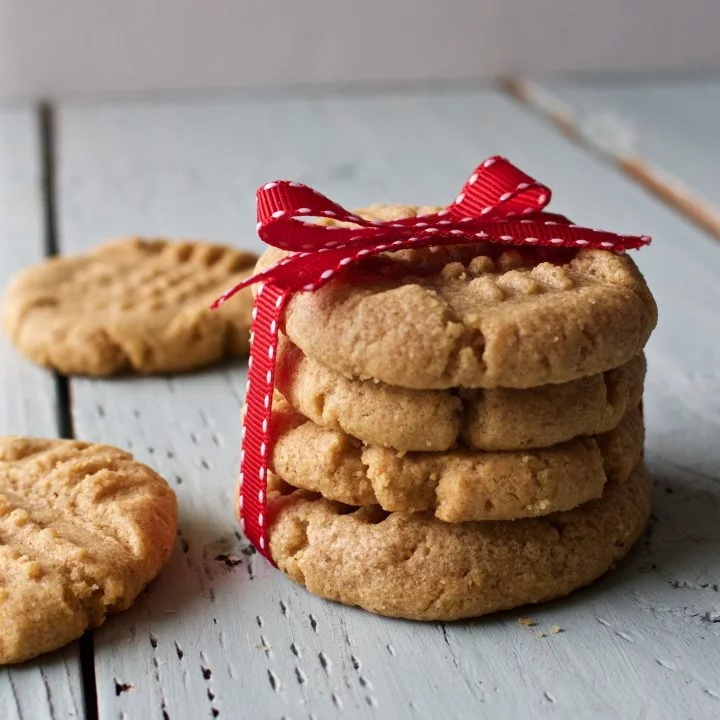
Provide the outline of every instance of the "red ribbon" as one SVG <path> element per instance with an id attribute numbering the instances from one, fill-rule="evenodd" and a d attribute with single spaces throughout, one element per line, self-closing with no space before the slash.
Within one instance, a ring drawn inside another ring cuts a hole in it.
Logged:
<path id="1" fill-rule="evenodd" d="M 608 249 L 619 253 L 649 244 L 648 236 L 624 236 L 573 225 L 566 217 L 543 212 L 550 200 L 551 191 L 500 157 L 491 157 L 478 166 L 450 206 L 434 214 L 384 222 L 363 220 L 304 184 L 286 181 L 270 182 L 257 190 L 257 232 L 264 242 L 293 253 L 270 268 L 244 281 L 224 294 L 214 305 L 219 306 L 240 290 L 254 283 L 259 284 L 252 313 L 251 346 L 242 437 L 239 501 L 241 523 L 246 536 L 271 563 L 267 537 L 268 523 L 266 497 L 268 460 L 271 439 L 269 434 L 274 385 L 278 328 L 286 305 L 293 293 L 317 290 L 345 268 L 359 262 L 363 257 L 405 248 L 476 243 L 495 243 L 505 246 L 536 246 Z M 354 227 L 323 226 L 306 221 L 317 217 L 352 223 Z"/>

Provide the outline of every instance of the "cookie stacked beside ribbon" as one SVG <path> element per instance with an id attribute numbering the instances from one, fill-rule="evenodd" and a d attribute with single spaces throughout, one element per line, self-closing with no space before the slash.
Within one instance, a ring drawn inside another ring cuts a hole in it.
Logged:
<path id="1" fill-rule="evenodd" d="M 643 349 L 656 322 L 656 306 L 635 264 L 623 253 L 583 243 L 538 242 L 532 235 L 529 243 L 490 242 L 401 247 L 363 258 L 325 284 L 275 296 L 281 333 L 267 355 L 253 354 L 240 497 L 245 528 L 250 517 L 252 539 L 285 573 L 319 595 L 387 615 L 426 620 L 453 620 L 558 597 L 592 581 L 625 555 L 644 529 L 650 510 L 651 482 L 642 464 L 644 432 L 640 408 L 645 370 Z M 374 227 L 408 223 L 423 227 L 425 218 L 441 219 L 443 210 L 377 205 L 352 217 Z M 254 427 L 252 383 L 267 378 L 264 406 L 273 405 L 269 423 Z M 287 261 L 288 253 L 271 247 L 256 268 L 262 278 Z M 248 431 L 259 437 L 259 452 L 247 440 Z M 257 490 L 254 463 L 259 463 L 258 477 L 268 483 Z M 258 374 L 258 358 L 271 360 Z"/>

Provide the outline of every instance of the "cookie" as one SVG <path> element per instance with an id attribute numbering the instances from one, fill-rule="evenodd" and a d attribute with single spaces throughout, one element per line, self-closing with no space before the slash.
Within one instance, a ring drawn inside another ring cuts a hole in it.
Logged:
<path id="1" fill-rule="evenodd" d="M 432 509 L 438 519 L 451 523 L 486 520 L 505 520 L 546 515 L 559 510 L 567 510 L 600 496 L 607 479 L 624 482 L 641 458 L 644 438 L 643 424 L 639 410 L 630 411 L 616 428 L 601 436 L 578 438 L 553 447 L 528 451 L 489 452 L 460 449 L 442 453 L 402 453 L 376 446 L 367 446 L 343 433 L 322 428 L 291 411 L 281 400 L 274 403 L 274 442 L 269 461 L 270 470 L 292 486 L 319 493 L 327 498 L 351 505 L 379 505 L 386 511 L 412 512 Z"/>
<path id="2" fill-rule="evenodd" d="M 595 580 L 625 555 L 644 530 L 650 514 L 652 482 L 644 467 L 639 465 L 626 483 L 609 483 L 602 497 L 573 510 L 527 520 L 449 524 L 433 518 L 431 513 L 385 513 L 376 506 L 355 509 L 301 491 L 271 495 L 270 551 L 279 568 L 294 581 L 305 585 L 309 591 L 329 599 L 361 607 L 373 613 L 416 620 L 449 621 L 476 616 L 560 597 Z"/>
<path id="3" fill-rule="evenodd" d="M 0 629 L 0 664 L 20 662 L 60 647 L 81 635 L 85 630 L 102 624 L 108 614 L 126 609 L 169 559 L 176 538 L 177 500 L 165 481 L 149 468 L 135 461 L 132 456 L 115 448 L 74 441 L 5 437 L 0 438 Z"/>
<path id="4" fill-rule="evenodd" d="M 623 365 L 641 352 L 657 320 L 656 305 L 635 263 L 627 256 L 599 250 L 571 251 L 539 248 L 504 250 L 499 246 L 479 245 L 386 253 L 350 267 L 318 291 L 294 294 L 284 313 L 284 331 L 304 354 L 347 376 L 380 381 L 407 388 L 428 389 L 494 387 L 524 388 L 567 382 Z M 272 266 L 287 253 L 271 247 L 258 261 L 258 271 Z M 358 212 L 369 219 L 378 219 L 378 209 Z"/>
<path id="5" fill-rule="evenodd" d="M 256 256 L 228 247 L 197 242 L 175 243 L 160 239 L 129 238 L 106 243 L 85 254 L 72 257 L 49 259 L 18 274 L 7 289 L 1 317 L 6 333 L 19 350 L 37 363 L 65 373 L 104 376 L 130 372 L 153 373 L 184 371 L 207 365 L 223 358 L 245 355 L 248 351 L 252 301 L 251 292 L 241 292 L 239 302 L 214 312 L 209 307 L 219 294 L 251 273 Z"/>
<path id="6" fill-rule="evenodd" d="M 646 365 L 642 354 L 619 368 L 566 383 L 519 390 L 505 388 L 466 390 L 412 390 L 370 380 L 352 380 L 307 357 L 286 338 L 280 337 L 275 385 L 294 409 L 324 428 L 341 431 L 366 443 L 403 451 L 446 451 L 461 439 L 466 445 L 482 450 L 518 450 L 545 447 L 564 442 L 578 436 L 603 433 L 616 426 L 627 412 L 638 405 L 642 396 Z"/>

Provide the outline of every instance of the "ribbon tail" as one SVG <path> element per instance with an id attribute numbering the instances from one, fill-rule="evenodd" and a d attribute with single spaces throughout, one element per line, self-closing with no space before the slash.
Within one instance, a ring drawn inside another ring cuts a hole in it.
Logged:
<path id="1" fill-rule="evenodd" d="M 268 543 L 267 490 L 267 477 L 271 438 L 270 429 L 276 362 L 276 353 L 279 322 L 290 294 L 272 283 L 266 283 L 259 289 L 255 302 L 251 332 L 251 347 L 242 434 L 241 460 L 238 504 L 242 529 L 249 540 L 263 556 L 272 562 Z"/>
<path id="2" fill-rule="evenodd" d="M 295 257 L 293 253 L 284 258 L 274 265 L 261 272 L 255 274 L 245 279 L 226 291 L 211 305 L 211 309 L 216 310 L 242 290 L 253 285 L 264 281 L 273 279 L 279 269 L 291 263 Z"/>

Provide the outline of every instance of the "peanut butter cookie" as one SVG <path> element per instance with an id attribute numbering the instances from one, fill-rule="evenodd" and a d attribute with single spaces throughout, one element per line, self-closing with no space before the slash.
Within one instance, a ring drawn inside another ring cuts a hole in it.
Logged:
<path id="1" fill-rule="evenodd" d="M 247 354 L 252 298 L 249 291 L 242 292 L 238 302 L 214 312 L 209 305 L 225 290 L 251 273 L 257 257 L 229 247 L 192 241 L 176 243 L 161 239 L 127 238 L 106 243 L 82 255 L 49 259 L 20 273 L 10 283 L 3 302 L 2 321 L 7 334 L 19 350 L 34 361 L 63 373 L 104 376 L 130 372 L 153 373 L 184 371 L 204 366 L 224 358 Z"/>
<path id="2" fill-rule="evenodd" d="M 492 244 L 394 252 L 366 259 L 315 292 L 299 292 L 290 300 L 284 315 L 284 331 L 305 355 L 347 376 L 380 381 L 402 387 L 419 389 L 470 388 L 524 388 L 567 382 L 622 366 L 641 352 L 657 320 L 657 307 L 635 263 L 628 256 L 600 250 L 504 249 Z M 371 220 L 416 213 L 416 207 L 384 206 L 357 212 Z M 286 254 L 272 247 L 258 261 L 258 271 L 271 266 Z"/>
<path id="3" fill-rule="evenodd" d="M 281 399 L 274 404 L 274 442 L 270 457 L 270 469 L 286 483 L 349 505 L 378 505 L 387 511 L 411 512 L 431 509 L 437 518 L 450 523 L 485 520 L 507 520 L 545 515 L 560 510 L 568 510 L 600 496 L 607 479 L 623 483 L 642 456 L 644 430 L 640 412 L 636 409 L 627 414 L 616 428 L 600 436 L 577 438 L 552 447 L 525 451 L 488 452 L 460 449 L 444 452 L 421 452 L 401 453 L 377 446 L 367 446 L 343 433 L 322 428 L 293 412 Z"/>
<path id="4" fill-rule="evenodd" d="M 270 494 L 272 522 L 269 528 L 270 548 L 274 560 L 283 572 L 315 594 L 379 614 L 417 620 L 448 621 L 471 617 L 560 597 L 595 580 L 625 555 L 644 530 L 650 514 L 652 482 L 644 467 L 640 464 L 625 483 L 608 483 L 601 498 L 570 511 L 526 520 L 451 524 L 439 521 L 429 513 L 386 513 L 376 506 L 354 509 L 303 491 Z"/>
<path id="5" fill-rule="evenodd" d="M 102 624 L 108 614 L 126 609 L 169 559 L 176 537 L 177 507 L 175 496 L 163 479 L 126 453 L 111 447 L 73 441 L 4 437 L 0 441 L 0 664 L 20 662 L 60 647 L 83 634 L 85 630 Z"/>
<path id="6" fill-rule="evenodd" d="M 402 451 L 445 451 L 461 440 L 470 447 L 488 451 L 532 449 L 551 446 L 579 436 L 603 433 L 616 426 L 627 412 L 638 405 L 642 396 L 646 365 L 642 354 L 614 370 L 565 383 L 518 390 L 505 388 L 465 390 L 412 390 L 370 380 L 352 380 L 306 356 L 286 338 L 280 337 L 276 386 L 294 409 L 322 427 L 343 432 L 367 443 Z"/>

